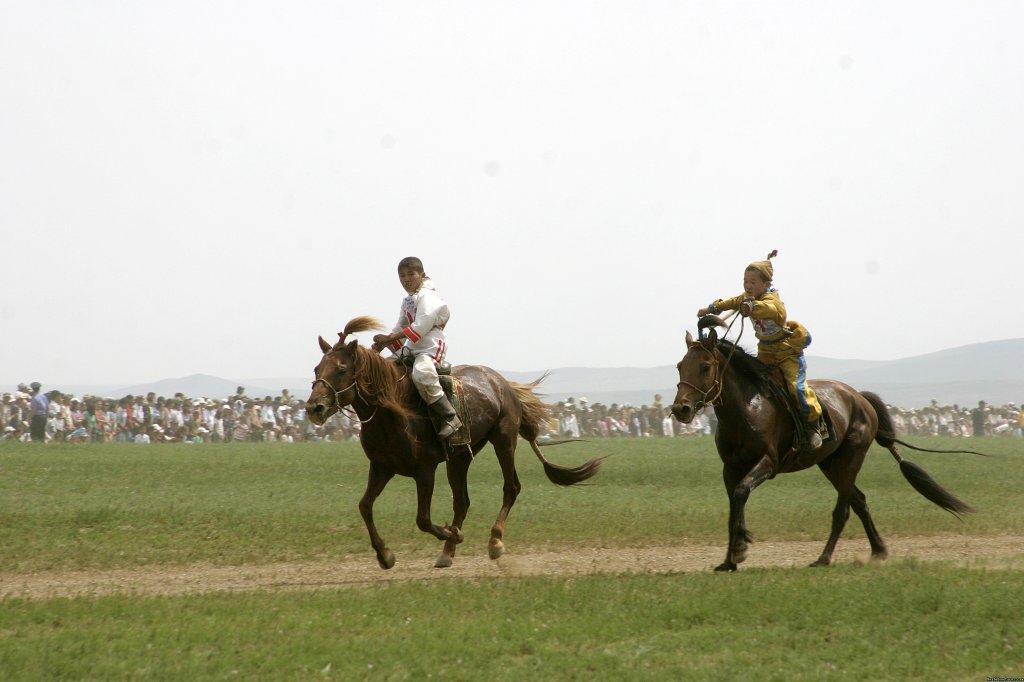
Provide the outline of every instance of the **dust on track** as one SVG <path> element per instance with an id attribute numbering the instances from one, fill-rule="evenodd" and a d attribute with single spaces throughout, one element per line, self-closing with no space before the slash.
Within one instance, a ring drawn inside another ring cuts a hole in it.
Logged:
<path id="1" fill-rule="evenodd" d="M 114 570 L 22 573 L 0 573 L 0 598 L 40 599 L 94 597 L 121 594 L 144 596 L 168 596 L 217 592 L 347 589 L 362 589 L 412 581 L 503 579 L 531 576 L 575 576 L 605 574 L 663 574 L 709 572 L 725 557 L 721 545 L 684 544 L 669 546 L 578 548 L 559 552 L 544 548 L 512 547 L 499 561 L 489 561 L 483 548 L 477 553 L 465 544 L 450 569 L 433 569 L 434 554 L 410 551 L 397 554 L 398 562 L 389 572 L 379 568 L 371 551 L 335 559 L 234 566 L 199 565 L 146 567 Z M 1024 570 L 1024 536 L 1008 535 L 975 537 L 954 535 L 889 538 L 890 561 L 945 561 L 967 566 Z M 818 541 L 776 542 L 754 542 L 741 569 L 803 567 L 816 559 L 824 543 Z M 833 557 L 835 564 L 868 562 L 870 556 L 863 538 L 841 541 Z"/>

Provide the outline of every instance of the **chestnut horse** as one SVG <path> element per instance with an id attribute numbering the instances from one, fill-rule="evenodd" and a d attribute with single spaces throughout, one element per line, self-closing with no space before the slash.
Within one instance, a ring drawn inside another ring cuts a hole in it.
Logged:
<path id="1" fill-rule="evenodd" d="M 864 526 L 874 560 L 885 559 L 889 553 L 870 516 L 865 495 L 854 483 L 873 440 L 890 451 L 907 481 L 925 498 L 956 515 L 974 510 L 935 482 L 924 470 L 901 457 L 895 443 L 917 450 L 933 452 L 896 439 L 894 425 L 881 397 L 869 392 L 859 392 L 844 383 L 833 381 L 810 381 L 819 399 L 828 410 L 836 434 L 815 451 L 803 453 L 792 452 L 795 425 L 787 408 L 768 384 L 770 368 L 730 341 L 719 340 L 713 327 L 705 338 L 701 329 L 724 325 L 719 317 L 707 316 L 699 321 L 699 341 L 686 334 L 687 352 L 678 365 L 679 381 L 672 411 L 681 422 L 689 423 L 704 406 L 713 404 L 718 421 L 716 444 L 723 466 L 723 477 L 729 501 L 728 544 L 725 561 L 714 570 L 733 571 L 744 561 L 751 538 L 745 523 L 744 510 L 748 497 L 757 486 L 776 475 L 801 470 L 816 464 L 839 493 L 832 515 L 831 533 L 821 554 L 810 566 L 827 566 L 852 508 Z"/>
<path id="2" fill-rule="evenodd" d="M 356 332 L 385 329 L 376 319 L 364 316 L 351 319 L 333 346 L 319 337 L 323 357 L 314 369 L 315 378 L 307 405 L 308 419 L 318 426 L 340 409 L 351 406 L 361 423 L 360 443 L 370 463 L 368 484 L 358 506 L 381 568 L 392 569 L 396 559 L 379 534 L 373 520 L 373 503 L 396 473 L 415 479 L 418 503 L 416 522 L 418 528 L 445 542 L 435 567 L 450 567 L 458 544 L 464 540 L 461 529 L 470 505 L 467 483 L 467 470 L 478 452 L 489 442 L 493 445 L 504 478 L 502 507 L 491 530 L 489 557 L 496 560 L 503 554 L 506 519 L 521 489 L 513 458 L 520 435 L 529 443 L 550 481 L 563 487 L 580 483 L 597 474 L 603 458 L 594 459 L 574 469 L 547 462 L 537 445 L 541 426 L 547 418 L 547 408 L 533 390 L 541 380 L 525 385 L 509 381 L 490 368 L 479 366 L 456 366 L 452 375 L 460 380 L 464 394 L 465 415 L 461 416 L 470 434 L 471 444 L 449 453 L 434 431 L 424 403 L 404 368 L 345 338 Z M 436 466 L 444 460 L 453 497 L 453 522 L 446 527 L 435 525 L 430 518 Z"/>

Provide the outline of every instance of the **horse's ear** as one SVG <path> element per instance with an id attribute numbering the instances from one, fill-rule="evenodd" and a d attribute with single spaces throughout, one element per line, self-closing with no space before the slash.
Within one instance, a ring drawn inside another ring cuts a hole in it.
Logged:
<path id="1" fill-rule="evenodd" d="M 685 337 L 686 344 L 687 348 L 691 348 L 694 344 L 694 341 L 692 335 L 689 331 L 687 331 Z"/>
<path id="2" fill-rule="evenodd" d="M 349 343 L 347 345 L 347 350 L 355 355 L 358 345 L 358 340 L 354 339 Z"/>
<path id="3" fill-rule="evenodd" d="M 704 344 L 707 348 L 712 349 L 714 348 L 717 342 L 717 329 L 711 328 L 708 332 L 706 339 L 705 338 Z"/>
<path id="4" fill-rule="evenodd" d="M 321 349 L 324 354 L 328 353 L 331 349 L 330 344 L 324 340 L 322 336 L 318 337 L 319 345 Z"/>

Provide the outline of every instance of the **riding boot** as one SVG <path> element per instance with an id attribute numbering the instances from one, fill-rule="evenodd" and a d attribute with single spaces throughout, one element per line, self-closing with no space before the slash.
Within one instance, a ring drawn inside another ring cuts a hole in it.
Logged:
<path id="1" fill-rule="evenodd" d="M 807 429 L 809 436 L 807 446 L 809 450 L 816 450 L 822 446 L 824 440 L 828 438 L 828 431 L 827 426 L 821 417 L 813 423 L 807 425 Z"/>
<path id="2" fill-rule="evenodd" d="M 428 406 L 431 413 L 432 422 L 440 439 L 446 440 L 456 433 L 463 425 L 452 405 L 444 395 L 442 397 Z"/>

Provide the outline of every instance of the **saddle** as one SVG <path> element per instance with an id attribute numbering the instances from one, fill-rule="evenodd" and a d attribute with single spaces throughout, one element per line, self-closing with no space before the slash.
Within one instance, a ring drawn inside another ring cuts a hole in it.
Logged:
<path id="1" fill-rule="evenodd" d="M 403 348 L 400 352 L 393 356 L 392 360 L 398 365 L 410 368 L 414 365 L 415 356 Z M 439 377 L 451 375 L 452 366 L 449 362 L 444 361 L 435 367 Z"/>
<path id="2" fill-rule="evenodd" d="M 801 414 L 797 403 L 790 393 L 785 379 L 780 369 L 775 365 L 766 376 L 766 383 L 770 392 L 787 411 L 794 424 L 794 434 L 790 452 L 799 453 L 809 441 L 809 435 L 808 424 Z M 827 406 L 819 399 L 823 419 L 828 431 L 829 439 L 836 439 L 836 433 Z"/>
<path id="3" fill-rule="evenodd" d="M 452 367 L 449 362 L 445 361 L 436 366 L 439 382 L 445 396 L 450 402 L 463 425 L 444 444 L 450 456 L 456 447 L 470 446 L 472 441 L 465 409 L 466 403 L 461 380 L 452 375 Z M 401 366 L 412 367 L 414 360 L 414 356 L 407 352 L 396 355 L 394 361 Z"/>
<path id="4" fill-rule="evenodd" d="M 438 367 L 439 382 L 446 397 L 452 405 L 463 425 L 444 443 L 450 456 L 456 447 L 471 446 L 472 442 L 469 426 L 469 422 L 466 412 L 466 401 L 462 381 L 451 375 L 451 366 L 447 363 L 443 363 L 447 370 L 443 375 Z"/>

